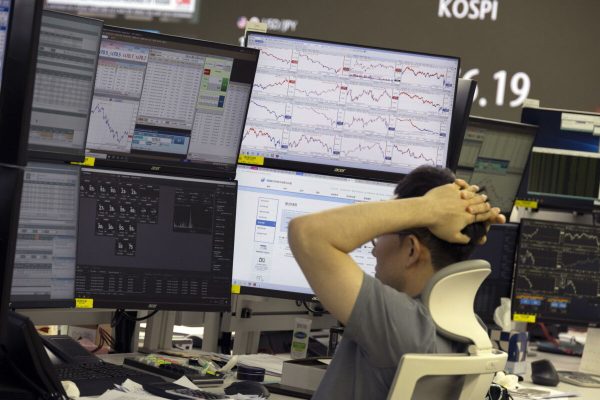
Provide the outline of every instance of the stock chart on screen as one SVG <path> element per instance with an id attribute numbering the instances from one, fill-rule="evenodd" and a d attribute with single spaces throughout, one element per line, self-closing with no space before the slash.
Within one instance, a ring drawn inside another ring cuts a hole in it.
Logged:
<path id="1" fill-rule="evenodd" d="M 242 143 L 242 154 L 281 160 L 401 173 L 408 173 L 417 166 L 424 164 L 446 166 L 450 127 L 459 60 L 455 58 L 387 50 L 254 33 L 249 33 L 247 46 L 261 50 Z"/>

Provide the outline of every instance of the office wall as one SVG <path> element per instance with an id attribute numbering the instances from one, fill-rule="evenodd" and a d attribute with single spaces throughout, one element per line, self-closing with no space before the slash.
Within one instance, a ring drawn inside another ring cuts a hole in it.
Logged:
<path id="1" fill-rule="evenodd" d="M 113 24 L 152 29 L 158 29 L 165 33 L 177 34 L 237 44 L 243 33 L 244 21 L 254 17 L 268 23 L 270 31 L 295 35 L 385 47 L 457 55 L 462 58 L 462 75 L 469 74 L 480 83 L 478 98 L 472 112 L 477 115 L 516 120 L 520 117 L 520 94 L 541 100 L 543 106 L 593 111 L 600 111 L 600 47 L 598 43 L 600 26 L 597 22 L 600 11 L 600 2 L 596 0 L 365 0 L 200 0 L 198 22 L 193 24 L 185 22 L 173 23 L 143 22 L 120 19 L 106 21 Z"/>

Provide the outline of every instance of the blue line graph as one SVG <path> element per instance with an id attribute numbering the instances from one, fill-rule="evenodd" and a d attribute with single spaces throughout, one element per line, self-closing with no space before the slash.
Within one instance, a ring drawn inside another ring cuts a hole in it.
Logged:
<path id="1" fill-rule="evenodd" d="M 110 150 L 124 152 L 129 152 L 132 138 L 135 126 L 135 120 L 138 108 L 138 103 L 134 102 L 125 102 L 94 98 L 91 111 L 87 143 L 87 147 L 93 149 Z"/>

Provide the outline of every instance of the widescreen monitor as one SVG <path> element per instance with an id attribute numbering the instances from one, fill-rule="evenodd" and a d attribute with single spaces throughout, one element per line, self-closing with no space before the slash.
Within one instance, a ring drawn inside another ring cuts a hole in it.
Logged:
<path id="1" fill-rule="evenodd" d="M 92 169 L 82 169 L 80 181 L 80 193 L 75 278 L 75 299 L 96 307 L 202 311 L 229 311 L 231 300 L 231 282 L 237 187 L 236 181 L 220 181 Z"/>
<path id="2" fill-rule="evenodd" d="M 530 166 L 525 174 L 525 178 L 519 190 L 519 198 L 536 201 L 539 208 L 556 209 L 584 212 L 588 212 L 600 206 L 600 114 L 576 111 L 542 108 L 523 108 L 521 119 L 524 122 L 539 125 L 539 132 L 534 143 Z"/>
<path id="3" fill-rule="evenodd" d="M 499 208 L 503 214 L 510 215 L 528 162 L 530 153 L 537 133 L 537 127 L 533 125 L 470 116 L 464 138 L 456 172 L 457 177 L 479 186 L 488 197 L 490 203 Z"/>
<path id="4" fill-rule="evenodd" d="M 522 219 L 520 229 L 512 296 L 512 316 L 514 320 L 532 322 L 549 322 L 573 325 L 597 325 L 600 321 L 600 255 L 600 227 L 529 219 Z"/>
<path id="5" fill-rule="evenodd" d="M 170 21 L 174 19 L 192 19 L 198 11 L 201 0 L 95 0 L 46 0 L 46 4 L 48 8 L 73 13 L 78 13 L 84 15 L 92 15 L 104 18 L 112 18 L 123 15 L 136 19 L 146 19 L 155 17 L 166 18 Z"/>
<path id="6" fill-rule="evenodd" d="M 2 0 L 0 18 L 2 29 L 1 37 L 3 41 L 2 73 L 0 87 L 0 162 L 10 164 L 26 165 L 27 156 L 27 142 L 29 127 L 36 59 L 43 0 Z"/>
<path id="7" fill-rule="evenodd" d="M 500 299 L 503 297 L 510 299 L 519 225 L 508 223 L 506 224 L 492 224 L 487 234 L 487 242 L 483 245 L 477 246 L 471 255 L 469 259 L 483 259 L 489 262 L 491 266 L 491 273 L 482 283 L 477 293 L 474 304 L 474 309 L 476 313 L 485 323 L 490 324 L 494 323 L 493 317 L 495 309 L 500 305 Z"/>
<path id="8" fill-rule="evenodd" d="M 49 11 L 43 11 L 37 58 L 37 64 L 29 136 L 29 144 L 30 158 L 39 159 L 45 158 L 66 161 L 83 161 L 85 144 L 98 59 L 98 55 L 103 25 L 102 21 Z"/>
<path id="9" fill-rule="evenodd" d="M 394 181 L 423 163 L 444 167 L 448 165 L 448 151 L 452 148 L 451 125 L 460 60 L 455 57 L 432 55 L 252 32 L 248 32 L 247 46 L 261 51 L 241 149 L 241 162 L 257 163 L 268 167 Z"/>
<path id="10" fill-rule="evenodd" d="M 15 247 L 17 235 L 17 229 L 20 199 L 23 177 L 23 173 L 22 169 L 5 166 L 0 166 L 0 344 L 5 343 L 4 341 L 7 313 L 9 306 L 9 297 L 12 278 Z"/>
<path id="11" fill-rule="evenodd" d="M 105 27 L 102 40 L 86 146 L 86 155 L 95 159 L 95 165 L 139 170 L 233 179 L 244 125 L 258 58 L 258 50 L 241 47 L 112 27 Z"/>
<path id="12" fill-rule="evenodd" d="M 18 227 L 18 232 L 14 263 L 14 268 L 10 300 L 12 308 L 73 307 L 78 205 L 79 201 L 79 173 L 80 167 L 71 165 L 29 162 L 25 170 Z"/>
<path id="13" fill-rule="evenodd" d="M 236 179 L 239 185 L 236 222 L 233 279 L 234 290 L 244 294 L 253 294 L 284 298 L 303 299 L 311 299 L 314 294 L 293 256 L 288 244 L 287 228 L 290 220 L 297 216 L 358 202 L 387 200 L 392 198 L 395 184 L 360 180 L 352 178 L 334 177 L 315 174 L 239 165 Z M 350 254 L 367 274 L 374 276 L 376 260 L 371 253 L 373 246 L 368 242 Z"/>

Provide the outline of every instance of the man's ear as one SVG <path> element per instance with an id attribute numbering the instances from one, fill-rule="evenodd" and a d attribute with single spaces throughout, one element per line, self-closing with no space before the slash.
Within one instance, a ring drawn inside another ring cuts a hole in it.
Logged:
<path id="1" fill-rule="evenodd" d="M 415 235 L 411 234 L 407 236 L 407 245 L 409 246 L 408 251 L 408 266 L 417 265 L 420 258 L 422 254 L 423 249 L 421 244 L 418 238 Z"/>

